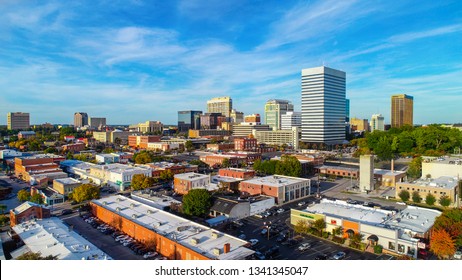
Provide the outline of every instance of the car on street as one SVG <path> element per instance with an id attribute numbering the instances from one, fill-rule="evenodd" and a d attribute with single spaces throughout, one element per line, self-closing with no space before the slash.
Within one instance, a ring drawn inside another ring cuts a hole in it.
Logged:
<path id="1" fill-rule="evenodd" d="M 299 202 L 297 205 L 299 206 L 303 206 L 307 203 L 304 201 Z"/>
<path id="2" fill-rule="evenodd" d="M 146 253 L 143 255 L 144 260 L 145 259 L 153 258 L 158 256 L 158 253 L 156 252 L 151 251 Z"/>
<path id="3" fill-rule="evenodd" d="M 340 260 L 345 258 L 346 257 L 346 253 L 342 251 L 340 251 L 338 252 L 332 256 L 332 259 L 336 260 Z"/>
<path id="4" fill-rule="evenodd" d="M 268 230 L 269 229 L 265 228 L 261 230 L 263 231 L 260 232 L 261 235 L 265 235 L 268 234 Z"/>
<path id="5" fill-rule="evenodd" d="M 245 234 L 241 234 L 237 237 L 240 239 L 246 239 L 246 235 Z"/>
<path id="6" fill-rule="evenodd" d="M 264 254 L 258 251 L 257 250 L 254 254 L 256 259 L 263 260 L 267 259 L 266 258 Z"/>
<path id="7" fill-rule="evenodd" d="M 70 209 L 63 209 L 61 212 L 62 215 L 66 215 L 71 214 L 74 212 Z"/>
<path id="8" fill-rule="evenodd" d="M 297 249 L 298 251 L 303 252 L 309 249 L 310 247 L 311 249 L 311 244 L 306 242 L 301 244 L 300 245 Z"/>
<path id="9" fill-rule="evenodd" d="M 453 259 L 461 260 L 462 258 L 462 248 L 459 248 L 459 250 L 457 250 L 453 256 Z"/>
<path id="10" fill-rule="evenodd" d="M 265 253 L 266 258 L 272 258 L 279 253 L 279 246 L 275 245 L 268 249 Z"/>
<path id="11" fill-rule="evenodd" d="M 277 210 L 277 213 L 280 214 L 284 213 L 285 210 L 282 208 L 281 208 Z"/>

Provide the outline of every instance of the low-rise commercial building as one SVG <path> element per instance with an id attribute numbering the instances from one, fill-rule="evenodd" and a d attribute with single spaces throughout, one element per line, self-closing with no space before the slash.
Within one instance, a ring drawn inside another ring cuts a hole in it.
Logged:
<path id="1" fill-rule="evenodd" d="M 10 226 L 13 227 L 18 224 L 31 220 L 36 219 L 43 219 L 51 217 L 51 213 L 50 209 L 46 206 L 26 201 L 20 205 L 10 211 Z"/>
<path id="2" fill-rule="evenodd" d="M 250 195 L 264 195 L 274 197 L 277 204 L 280 205 L 305 198 L 311 194 L 311 180 L 301 178 L 278 175 L 271 175 L 273 176 L 260 177 L 256 177 L 252 179 L 243 181 L 240 184 L 239 190 Z"/>
<path id="3" fill-rule="evenodd" d="M 196 130 L 192 130 L 191 128 L 188 133 L 189 138 L 199 138 L 207 136 L 229 136 L 231 135 L 231 131 L 227 130 L 206 129 Z"/>
<path id="4" fill-rule="evenodd" d="M 216 144 L 207 144 L 206 146 L 207 150 L 213 151 L 214 152 L 218 152 L 229 151 L 234 150 L 235 146 L 234 143 L 218 143 Z"/>
<path id="5" fill-rule="evenodd" d="M 184 149 L 184 145 L 179 143 L 174 143 L 156 142 L 150 142 L 148 143 L 147 144 L 147 150 L 162 151 L 168 151 L 176 149 Z"/>
<path id="6" fill-rule="evenodd" d="M 376 181 L 380 186 L 385 187 L 396 187 L 396 184 L 400 182 L 404 182 L 404 181 L 406 177 L 407 176 L 405 171 L 390 170 L 380 169 L 374 169 L 374 177 Z"/>
<path id="7" fill-rule="evenodd" d="M 44 204 L 47 205 L 51 206 L 57 204 L 63 203 L 65 199 L 64 196 L 52 188 L 46 187 L 31 187 L 31 195 L 38 194 L 42 197 L 43 201 Z"/>
<path id="8" fill-rule="evenodd" d="M 422 176 L 426 178 L 428 174 L 432 178 L 436 178 L 440 177 L 445 176 L 455 177 L 462 176 L 462 158 L 458 157 L 424 157 L 422 164 Z"/>
<path id="9" fill-rule="evenodd" d="M 154 163 L 149 163 L 145 165 L 149 167 L 152 169 L 152 177 L 156 178 L 160 176 L 162 172 L 169 171 L 173 174 L 178 174 L 190 172 L 198 172 L 198 166 L 196 165 L 192 165 L 188 163 L 179 163 L 161 162 L 158 162 Z"/>
<path id="10" fill-rule="evenodd" d="M 258 123 L 240 123 L 242 124 L 237 124 L 233 125 L 233 131 L 232 135 L 236 137 L 248 137 L 248 136 L 253 134 L 255 130 L 256 131 L 270 131 L 271 129 L 269 125 L 262 125 Z"/>
<path id="11" fill-rule="evenodd" d="M 133 166 L 125 165 L 117 163 L 102 165 L 95 165 L 90 167 L 89 175 L 86 179 L 98 178 L 99 180 L 94 183 L 101 184 L 106 184 L 119 190 L 122 191 L 129 187 L 130 187 L 133 176 L 137 174 L 141 174 L 151 178 L 152 172 L 151 168 L 144 166 Z"/>
<path id="12" fill-rule="evenodd" d="M 118 163 L 119 161 L 119 156 L 116 154 L 96 154 L 95 159 L 98 163 L 102 163 L 106 164 L 113 163 Z"/>
<path id="13" fill-rule="evenodd" d="M 457 202 L 460 196 L 458 192 L 458 181 L 459 181 L 457 177 L 442 176 L 437 178 L 422 178 L 413 182 L 401 182 L 397 183 L 395 190 L 395 198 L 400 199 L 399 194 L 403 189 L 409 192 L 412 197 L 413 192 L 418 192 L 419 196 L 425 201 L 426 196 L 429 194 L 433 195 L 436 199 L 436 203 L 439 203 L 439 199 L 443 196 L 448 197 L 451 201 L 451 205 L 457 206 Z"/>
<path id="14" fill-rule="evenodd" d="M 62 179 L 57 179 L 53 180 L 53 189 L 57 191 L 59 193 L 66 196 L 73 192 L 75 188 L 79 187 L 82 183 L 82 182 L 73 178 L 64 178 Z"/>
<path id="15" fill-rule="evenodd" d="M 130 135 L 128 138 L 128 145 L 132 148 L 148 149 L 148 143 L 153 142 L 160 142 L 161 140 L 161 136 L 155 135 L 157 136 L 152 135 L 148 136 L 142 136 Z"/>
<path id="16" fill-rule="evenodd" d="M 200 173 L 187 172 L 189 173 L 178 174 L 174 175 L 174 191 L 179 194 L 183 195 L 188 193 L 192 189 L 203 188 L 207 189 L 211 183 L 210 179 L 210 175 L 198 174 Z"/>
<path id="17" fill-rule="evenodd" d="M 159 121 L 145 121 L 147 122 L 130 125 L 129 128 L 132 132 L 133 131 L 144 133 L 148 133 L 161 132 L 163 131 L 163 124 Z"/>
<path id="18" fill-rule="evenodd" d="M 14 161 L 15 165 L 15 175 L 20 178 L 28 182 L 32 180 L 30 179 L 35 176 L 42 176 L 49 177 L 51 180 L 60 177 L 62 177 L 63 173 L 59 166 L 60 161 L 64 160 L 64 157 L 52 155 L 53 154 L 45 154 L 41 155 L 36 155 L 28 157 L 19 158 L 18 156 Z"/>
<path id="19" fill-rule="evenodd" d="M 28 139 L 36 136 L 36 133 L 33 131 L 20 131 L 18 134 L 18 138 L 21 139 Z"/>
<path id="20" fill-rule="evenodd" d="M 61 146 L 64 152 L 70 152 L 74 153 L 79 152 L 85 149 L 86 146 L 85 143 L 72 143 L 74 144 L 69 144 Z"/>
<path id="21" fill-rule="evenodd" d="M 250 169 L 238 168 L 221 168 L 223 169 L 219 169 L 218 173 L 220 176 L 236 178 L 237 179 L 242 179 L 246 180 L 255 177 L 255 171 Z"/>
<path id="22" fill-rule="evenodd" d="M 301 211 L 294 209 L 291 210 L 291 225 L 297 225 L 301 221 L 309 225 L 320 218 L 326 222 L 326 230 L 329 232 L 339 227 L 343 228 L 343 237 L 348 238 L 357 233 L 364 235 L 362 242 L 367 244 L 367 249 L 372 248 L 376 245 L 381 245 L 385 252 L 394 254 L 407 255 L 417 259 L 418 248 L 428 248 L 428 244 L 423 243 L 423 240 L 428 240 L 435 219 L 442 213 L 436 210 L 409 206 L 405 209 L 399 212 L 350 204 L 340 200 L 334 201 L 323 199 L 320 203 L 314 204 Z"/>
<path id="23" fill-rule="evenodd" d="M 256 149 L 257 147 L 257 139 L 253 138 L 235 138 L 234 141 L 235 150 L 240 151 L 252 151 Z"/>
<path id="24" fill-rule="evenodd" d="M 101 199 L 92 201 L 90 204 L 93 214 L 103 221 L 114 226 L 138 241 L 143 243 L 149 246 L 168 258 L 174 260 L 236 260 L 245 259 L 254 254 L 254 251 L 246 247 L 247 241 L 239 239 L 172 214 L 122 196 L 112 196 Z"/>
<path id="25" fill-rule="evenodd" d="M 354 179 L 357 179 L 359 176 L 359 168 L 352 167 L 336 166 L 328 166 L 324 165 L 316 168 L 319 172 L 321 175 L 326 177 L 330 175 L 335 176 L 346 177 Z"/>
<path id="26" fill-rule="evenodd" d="M 52 256 L 60 260 L 97 260 L 112 259 L 94 245 L 77 233 L 68 228 L 60 219 L 56 217 L 46 219 L 26 221 L 16 225 L 11 229 L 18 235 L 25 245 L 11 253 L 14 259 L 27 252 L 40 253 L 42 257 Z"/>
<path id="27" fill-rule="evenodd" d="M 280 146 L 285 145 L 294 149 L 298 149 L 300 140 L 300 131 L 301 131 L 299 127 L 294 127 L 290 130 L 283 130 L 261 131 L 263 130 L 257 131 L 258 130 L 253 131 L 253 134 L 258 141 L 258 143 L 263 143 L 269 145 L 276 145 Z"/>

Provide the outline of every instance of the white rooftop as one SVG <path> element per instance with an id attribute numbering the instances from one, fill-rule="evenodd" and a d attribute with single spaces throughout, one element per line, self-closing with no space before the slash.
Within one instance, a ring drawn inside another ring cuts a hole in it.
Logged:
<path id="1" fill-rule="evenodd" d="M 149 190 L 142 190 L 140 191 L 133 191 L 131 194 L 131 198 L 142 203 L 152 206 L 158 209 L 164 209 L 168 207 L 173 203 L 177 204 L 181 204 L 181 201 L 175 199 L 169 196 L 161 195 L 156 195 L 155 191 Z"/>
<path id="2" fill-rule="evenodd" d="M 94 260 L 111 259 L 106 254 L 74 231 L 69 231 L 68 227 L 57 217 L 51 217 L 53 218 L 33 221 L 33 220 L 19 224 L 13 227 L 13 229 L 21 238 L 29 250 L 35 253 L 40 252 L 43 257 L 50 255 L 57 257 L 60 260 L 79 260 L 83 259 Z"/>
<path id="3" fill-rule="evenodd" d="M 21 213 L 34 206 L 48 208 L 45 206 L 41 205 L 28 201 L 27 201 L 12 209 L 13 213 L 17 215 Z"/>
<path id="4" fill-rule="evenodd" d="M 411 184 L 416 186 L 429 187 L 437 187 L 447 189 L 453 189 L 458 185 L 458 181 L 457 177 L 443 176 L 442 177 L 436 178 L 435 179 L 429 178 L 422 178 L 415 181 L 409 184 Z"/>
<path id="5" fill-rule="evenodd" d="M 403 230 L 407 229 L 417 233 L 424 233 L 428 231 L 432 227 L 434 223 L 436 218 L 441 215 L 441 212 L 437 210 L 431 209 L 422 208 L 413 206 L 406 206 L 408 207 L 401 211 L 397 214 L 390 220 L 385 223 L 392 228 L 398 228 Z"/>
<path id="6" fill-rule="evenodd" d="M 107 170 L 111 172 L 121 174 L 125 172 L 145 171 L 150 170 L 152 170 L 148 167 L 144 166 L 134 166 L 126 165 L 118 163 L 110 163 L 112 164 L 100 165 L 95 165 L 91 167 L 103 170 Z"/>
<path id="7" fill-rule="evenodd" d="M 378 175 L 387 176 L 394 176 L 401 175 L 407 173 L 404 171 L 400 171 L 394 170 L 394 171 L 383 169 L 374 169 L 374 174 Z"/>
<path id="8" fill-rule="evenodd" d="M 326 199 L 322 199 L 319 204 L 314 204 L 306 208 L 306 212 L 323 214 L 328 215 L 340 217 L 345 217 L 351 220 L 360 221 L 361 223 L 365 223 L 373 225 L 383 224 L 386 220 L 390 218 L 393 213 L 392 211 L 367 207 L 360 205 L 355 205 L 346 203 L 346 201 L 338 200 L 334 201 Z"/>
<path id="9" fill-rule="evenodd" d="M 208 175 L 191 172 L 187 172 L 189 173 L 175 174 L 174 177 L 183 180 L 197 180 L 201 179 L 210 178 L 210 176 Z"/>
<path id="10" fill-rule="evenodd" d="M 278 175 L 270 175 L 272 176 L 260 177 L 255 177 L 251 179 L 247 180 L 244 181 L 244 182 L 252 184 L 264 185 L 274 187 L 280 187 L 288 185 L 290 185 L 302 182 L 310 181 L 309 179 L 305 179 L 301 178 L 284 176 Z"/>
<path id="11" fill-rule="evenodd" d="M 230 260 L 243 259 L 255 252 L 243 246 L 248 242 L 229 235 L 222 233 L 210 228 L 161 210 L 155 208 L 123 196 L 118 195 L 104 198 L 92 201 L 94 203 L 113 212 L 117 212 L 120 215 L 173 240 L 180 244 L 193 250 L 211 259 Z M 230 243 L 230 252 L 223 254 L 223 248 L 226 243 Z M 220 249 L 220 255 L 214 254 L 214 249 Z M 198 241 L 196 245 L 192 245 L 194 241 Z M 215 237 L 213 233 L 218 233 Z"/>
<path id="12" fill-rule="evenodd" d="M 227 182 L 231 183 L 234 182 L 238 182 L 242 181 L 242 179 L 230 177 L 224 176 L 216 175 L 211 177 L 211 182 L 214 183 L 223 182 Z"/>
<path id="13" fill-rule="evenodd" d="M 70 177 L 66 178 L 56 179 L 54 181 L 58 182 L 65 185 L 71 184 L 75 184 L 80 183 L 80 181 Z"/>

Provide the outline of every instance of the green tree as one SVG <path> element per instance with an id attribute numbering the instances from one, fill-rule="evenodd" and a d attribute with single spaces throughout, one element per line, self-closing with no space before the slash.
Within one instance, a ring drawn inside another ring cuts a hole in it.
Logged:
<path id="1" fill-rule="evenodd" d="M 141 151 L 141 152 L 134 154 L 133 159 L 136 164 L 144 164 L 153 162 L 154 155 L 149 151 Z"/>
<path id="2" fill-rule="evenodd" d="M 410 197 L 410 193 L 406 190 L 402 190 L 398 195 L 403 202 L 407 202 L 408 201 Z"/>
<path id="3" fill-rule="evenodd" d="M 354 248 L 360 248 L 360 245 L 364 237 L 364 235 L 359 233 L 354 233 L 350 238 L 350 246 Z"/>
<path id="4" fill-rule="evenodd" d="M 225 158 L 222 163 L 222 167 L 225 168 L 231 167 L 230 166 L 230 160 L 227 158 Z"/>
<path id="5" fill-rule="evenodd" d="M 293 156 L 284 155 L 280 158 L 282 159 L 276 163 L 275 174 L 276 174 L 295 177 L 300 177 L 302 172 L 302 167 L 300 162 L 297 158 Z"/>
<path id="6" fill-rule="evenodd" d="M 44 204 L 44 200 L 42 196 L 40 194 L 36 193 L 35 194 L 31 196 L 30 201 L 37 204 Z"/>
<path id="7" fill-rule="evenodd" d="M 420 157 L 416 157 L 410 162 L 409 167 L 407 171 L 407 175 L 412 178 L 415 179 L 420 178 L 422 175 L 422 158 Z"/>
<path id="8" fill-rule="evenodd" d="M 256 159 L 258 160 L 255 160 L 253 164 L 253 168 L 256 172 L 259 171 L 260 171 L 262 162 L 261 159 Z"/>
<path id="9" fill-rule="evenodd" d="M 174 176 L 173 172 L 170 170 L 165 170 L 161 172 L 160 171 L 159 179 L 163 180 L 164 181 L 169 181 L 173 180 Z"/>
<path id="10" fill-rule="evenodd" d="M 0 226 L 3 226 L 8 224 L 10 220 L 9 216 L 7 215 L 0 215 Z"/>
<path id="11" fill-rule="evenodd" d="M 326 225 L 325 221 L 321 218 L 321 219 L 314 220 L 316 221 L 312 224 L 312 228 L 314 228 L 321 236 L 324 229 L 325 229 Z"/>
<path id="12" fill-rule="evenodd" d="M 102 152 L 106 154 L 114 153 L 115 152 L 114 149 L 110 148 L 105 148 Z"/>
<path id="13" fill-rule="evenodd" d="M 415 203 L 420 203 L 422 201 L 422 197 L 420 195 L 418 191 L 414 191 L 412 194 L 412 201 Z"/>
<path id="14" fill-rule="evenodd" d="M 428 205 L 433 206 L 436 201 L 435 195 L 434 197 L 431 193 L 428 193 L 425 199 L 425 203 Z"/>
<path id="15" fill-rule="evenodd" d="M 303 234 L 307 234 L 308 232 L 309 227 L 307 222 L 304 220 L 298 220 L 295 226 L 294 225 L 294 230 L 296 233 Z"/>
<path id="16" fill-rule="evenodd" d="M 209 210 L 212 205 L 211 199 L 211 195 L 209 193 L 206 189 L 191 189 L 187 194 L 183 196 L 183 209 L 185 214 L 195 216 L 204 216 L 208 214 Z"/>
<path id="17" fill-rule="evenodd" d="M 44 257 L 42 257 L 40 252 L 35 253 L 31 252 L 27 252 L 23 254 L 16 258 L 16 260 L 56 260 L 57 258 L 51 255 Z"/>
<path id="18" fill-rule="evenodd" d="M 204 162 L 200 160 L 196 159 L 198 160 L 191 160 L 189 163 L 192 165 L 198 165 L 198 167 L 203 168 L 205 168 L 209 166 Z"/>
<path id="19" fill-rule="evenodd" d="M 8 207 L 4 204 L 0 204 L 0 207 L 1 215 L 3 215 L 5 211 L 7 208 Z"/>
<path id="20" fill-rule="evenodd" d="M 24 190 L 20 190 L 19 192 L 18 190 L 17 196 L 18 200 L 23 202 L 24 201 L 29 201 L 31 199 L 31 195 L 29 191 Z"/>
<path id="21" fill-rule="evenodd" d="M 74 201 L 78 203 L 89 200 L 94 199 L 96 199 L 100 197 L 100 190 L 98 187 L 91 184 L 83 184 L 78 187 L 74 189 L 71 196 Z"/>
<path id="22" fill-rule="evenodd" d="M 452 202 L 450 197 L 446 195 L 442 195 L 438 201 L 441 206 L 448 207 L 451 203 Z"/>
<path id="23" fill-rule="evenodd" d="M 185 142 L 185 149 L 189 152 L 193 151 L 194 150 L 194 146 L 192 142 L 192 141 L 189 140 Z"/>
<path id="24" fill-rule="evenodd" d="M 132 176 L 131 186 L 132 190 L 139 190 L 148 188 L 152 187 L 155 182 L 155 179 L 151 177 L 149 177 L 143 174 L 136 174 Z"/>

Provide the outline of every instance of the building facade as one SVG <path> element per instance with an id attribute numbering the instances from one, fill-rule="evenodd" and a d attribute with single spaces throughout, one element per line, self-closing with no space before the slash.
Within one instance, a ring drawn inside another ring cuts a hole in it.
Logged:
<path id="1" fill-rule="evenodd" d="M 87 113 L 83 112 L 78 112 L 74 113 L 74 127 L 77 128 L 89 125 L 89 118 Z"/>
<path id="2" fill-rule="evenodd" d="M 255 177 L 255 171 L 250 169 L 232 168 L 221 168 L 223 169 L 219 169 L 219 173 L 218 173 L 220 176 L 236 178 L 237 179 L 244 179 L 246 180 Z"/>
<path id="3" fill-rule="evenodd" d="M 271 129 L 276 130 L 280 130 L 281 128 L 281 116 L 287 113 L 288 112 L 293 112 L 294 108 L 293 104 L 290 101 L 286 100 L 276 99 L 272 99 L 268 101 L 267 101 L 265 105 L 265 124 L 269 125 Z"/>
<path id="4" fill-rule="evenodd" d="M 230 118 L 230 122 L 235 123 L 239 123 L 244 122 L 244 113 L 242 112 L 240 112 L 234 109 L 231 110 Z"/>
<path id="5" fill-rule="evenodd" d="M 62 179 L 57 179 L 53 180 L 53 189 L 57 191 L 59 193 L 66 196 L 73 192 L 75 188 L 79 187 L 82 183 L 82 182 L 73 178 L 64 178 Z"/>
<path id="6" fill-rule="evenodd" d="M 228 96 L 226 97 L 217 97 L 207 101 L 207 112 L 210 113 L 220 113 L 224 116 L 228 118 L 230 117 L 232 109 L 232 99 Z"/>
<path id="7" fill-rule="evenodd" d="M 98 129 L 102 127 L 106 126 L 106 118 L 100 117 L 90 117 L 89 120 L 89 125 L 90 127 Z"/>
<path id="8" fill-rule="evenodd" d="M 256 149 L 257 147 L 257 139 L 253 138 L 235 138 L 234 141 L 234 149 L 240 151 L 252 151 Z"/>
<path id="9" fill-rule="evenodd" d="M 186 132 L 190 129 L 200 129 L 201 125 L 200 120 L 200 116 L 202 113 L 202 111 L 197 111 L 189 110 L 187 111 L 178 111 L 178 131 L 181 132 Z"/>
<path id="10" fill-rule="evenodd" d="M 269 131 L 272 129 L 267 125 L 263 125 L 255 123 L 243 123 L 239 124 L 233 125 L 233 133 L 232 135 L 236 137 L 247 137 L 252 134 L 254 130 L 259 131 Z"/>
<path id="11" fill-rule="evenodd" d="M 174 191 L 179 194 L 183 194 L 182 195 L 186 194 L 192 189 L 202 188 L 206 188 L 211 183 L 210 176 L 211 175 L 198 174 L 200 173 L 187 172 L 189 173 L 185 173 L 179 174 L 174 175 Z"/>
<path id="12" fill-rule="evenodd" d="M 367 119 L 365 119 L 351 118 L 350 121 L 351 130 L 354 131 L 369 131 L 369 123 Z"/>
<path id="13" fill-rule="evenodd" d="M 346 73 L 341 71 L 322 66 L 322 67 L 311 68 L 302 70 L 302 90 L 301 94 L 302 122 L 302 141 L 310 143 L 341 144 L 345 139 L 346 91 L 345 87 L 346 79 Z"/>
<path id="14" fill-rule="evenodd" d="M 404 125 L 408 125 L 413 126 L 413 97 L 405 94 L 400 94 L 396 95 L 392 95 L 391 100 L 391 127 L 401 127 Z"/>
<path id="15" fill-rule="evenodd" d="M 300 128 L 296 127 L 291 128 L 293 129 L 288 130 L 284 130 L 262 131 L 254 131 L 253 134 L 259 143 L 263 143 L 269 145 L 277 145 L 279 146 L 286 145 L 295 149 L 299 149 L 300 132 Z"/>
<path id="16" fill-rule="evenodd" d="M 399 195 L 401 191 L 406 190 L 412 196 L 414 192 L 418 193 L 423 202 L 425 202 L 426 196 L 430 194 L 434 196 L 436 200 L 435 204 L 440 204 L 439 202 L 440 198 L 444 196 L 450 199 L 450 205 L 456 208 L 460 195 L 458 192 L 458 183 L 459 181 L 457 177 L 443 176 L 442 177 L 432 178 L 422 178 L 416 181 L 412 182 L 397 182 L 395 190 L 395 198 L 400 199 Z"/>
<path id="17" fill-rule="evenodd" d="M 147 122 L 131 125 L 129 126 L 130 130 L 142 133 L 158 133 L 160 134 L 163 130 L 163 124 L 159 121 L 145 121 Z"/>
<path id="18" fill-rule="evenodd" d="M 379 131 L 385 131 L 384 117 L 380 114 L 373 114 L 371 118 L 370 125 L 370 131 L 372 132 L 376 130 Z"/>
<path id="19" fill-rule="evenodd" d="M 301 112 L 286 112 L 285 114 L 281 115 L 281 130 L 290 130 L 295 127 L 300 128 L 301 128 L 301 121 L 302 117 L 301 116 Z"/>
<path id="20" fill-rule="evenodd" d="M 260 114 L 253 114 L 249 115 L 246 115 L 244 118 L 244 122 L 249 123 L 254 123 L 259 124 L 261 123 L 261 119 Z"/>
<path id="21" fill-rule="evenodd" d="M 17 112 L 9 112 L 7 115 L 7 126 L 8 130 L 12 130 L 29 129 L 30 127 L 30 115 L 29 113 Z"/>

